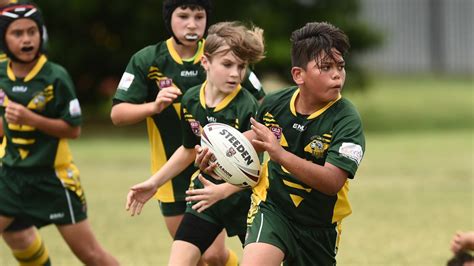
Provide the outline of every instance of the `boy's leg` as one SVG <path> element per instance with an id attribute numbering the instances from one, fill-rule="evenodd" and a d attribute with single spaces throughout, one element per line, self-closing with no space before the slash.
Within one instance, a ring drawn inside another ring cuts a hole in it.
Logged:
<path id="1" fill-rule="evenodd" d="M 27 227 L 19 230 L 11 231 L 6 231 L 2 234 L 5 241 L 12 251 L 15 258 L 19 263 L 20 266 L 39 265 L 47 266 L 51 265 L 49 257 L 49 253 L 40 235 L 34 226 Z"/>
<path id="2" fill-rule="evenodd" d="M 62 236 L 70 248 L 77 257 L 86 265 L 119 265 L 118 261 L 106 251 L 104 250 L 95 237 L 92 231 L 90 224 L 87 219 L 75 224 L 65 225 L 58 225 L 57 227 Z"/>
<path id="3" fill-rule="evenodd" d="M 246 266 L 254 265 L 256 266 L 260 265 L 264 265 L 273 266 L 271 265 L 280 266 L 284 258 L 284 254 L 282 250 L 277 247 L 270 244 L 262 243 L 252 243 L 245 246 L 243 253 L 243 257 L 241 265 Z"/>
<path id="4" fill-rule="evenodd" d="M 196 265 L 202 255 L 206 252 L 219 236 L 223 230 L 222 227 L 207 221 L 189 213 L 185 213 L 182 221 L 177 231 L 173 244 L 170 258 L 169 265 Z M 209 259 L 213 258 L 213 261 L 206 261 L 207 264 L 212 265 L 225 265 L 228 255 L 224 243 L 224 237 L 222 236 L 216 244 L 217 249 L 213 252 L 218 252 L 218 256 L 215 257 L 208 255 Z"/>
<path id="5" fill-rule="evenodd" d="M 238 264 L 231 261 L 236 261 L 236 255 L 231 251 L 226 250 L 225 245 L 225 232 L 218 235 L 212 244 L 205 250 L 204 254 L 199 253 L 198 257 L 203 259 L 198 262 L 192 265 L 206 265 L 204 264 L 213 265 L 227 265 L 226 262 L 230 260 L 231 264 L 229 264 L 230 266 Z M 167 227 L 168 231 L 174 240 L 177 231 L 183 219 L 184 213 L 186 209 L 186 203 L 182 202 L 166 203 L 160 202 L 160 207 L 161 211 L 164 216 L 164 220 Z M 178 259 L 186 259 L 182 257 Z"/>

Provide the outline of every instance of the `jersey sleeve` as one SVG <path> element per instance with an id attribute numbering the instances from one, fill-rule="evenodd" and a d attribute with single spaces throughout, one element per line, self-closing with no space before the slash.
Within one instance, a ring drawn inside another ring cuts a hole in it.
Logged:
<path id="1" fill-rule="evenodd" d="M 244 79 L 241 85 L 245 88 L 258 100 L 262 99 L 265 95 L 262 85 L 260 81 L 253 71 L 249 68 L 248 67 Z"/>
<path id="2" fill-rule="evenodd" d="M 71 79 L 68 73 L 64 69 L 62 74 L 55 82 L 55 94 L 54 109 L 58 114 L 58 118 L 62 119 L 72 126 L 77 126 L 81 125 L 82 121 L 82 114 L 80 104 L 75 92 L 75 88 Z"/>
<path id="3" fill-rule="evenodd" d="M 239 115 L 240 127 L 239 131 L 244 132 L 250 129 L 251 127 L 250 118 L 255 117 L 257 113 L 258 108 L 258 104 L 256 100 L 248 94 L 246 94 L 250 96 L 247 99 L 248 105 L 241 109 L 242 111 Z"/>
<path id="4" fill-rule="evenodd" d="M 141 51 L 132 56 L 122 76 L 113 99 L 114 103 L 121 102 L 127 102 L 137 104 L 143 103 L 146 101 L 148 94 L 147 73 L 149 65 L 147 61 L 142 55 L 142 51 Z"/>
<path id="5" fill-rule="evenodd" d="M 182 145 L 186 148 L 194 148 L 196 144 L 200 144 L 198 137 L 196 135 L 197 132 L 199 135 L 201 130 L 199 122 L 195 120 L 193 116 L 189 113 L 185 103 L 183 102 L 182 101 L 181 108 L 181 116 L 182 116 L 180 120 L 182 133 Z"/>
<path id="6" fill-rule="evenodd" d="M 365 149 L 365 140 L 361 120 L 357 112 L 354 112 L 344 115 L 335 122 L 335 126 L 333 130 L 333 136 L 326 160 L 328 162 L 344 170 L 349 173 L 349 178 L 354 178 L 356 172 L 363 157 Z"/>

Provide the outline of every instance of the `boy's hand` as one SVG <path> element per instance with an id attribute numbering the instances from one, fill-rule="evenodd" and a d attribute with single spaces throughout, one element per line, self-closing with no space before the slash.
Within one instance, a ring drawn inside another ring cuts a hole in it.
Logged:
<path id="1" fill-rule="evenodd" d="M 256 149 L 261 149 L 267 151 L 271 159 L 279 163 L 279 160 L 285 151 L 280 144 L 280 143 L 271 130 L 264 125 L 258 122 L 253 118 L 251 118 L 250 121 L 252 125 L 251 126 L 252 131 L 256 134 L 256 139 L 253 139 L 252 142 Z"/>
<path id="2" fill-rule="evenodd" d="M 223 178 L 221 178 L 216 174 L 215 174 L 214 170 L 217 166 L 217 162 L 210 162 L 212 157 L 214 156 L 213 154 L 207 147 L 203 148 L 199 145 L 195 146 L 196 153 L 196 157 L 195 161 L 194 166 L 200 169 L 200 171 L 206 174 L 211 176 L 217 180 L 221 180 Z"/>
<path id="3" fill-rule="evenodd" d="M 199 201 L 191 207 L 198 212 L 202 212 L 220 200 L 226 198 L 225 192 L 221 189 L 221 185 L 217 185 L 211 182 L 205 178 L 200 174 L 198 177 L 202 184 L 203 184 L 204 188 L 187 190 L 186 193 L 187 194 L 186 201 Z"/>
<path id="4" fill-rule="evenodd" d="M 126 211 L 130 211 L 131 216 L 134 216 L 135 214 L 139 215 L 144 205 L 149 199 L 153 197 L 157 190 L 157 185 L 148 179 L 147 181 L 137 184 L 131 187 L 127 196 L 127 200 L 125 208 L 126 208 Z"/>
<path id="5" fill-rule="evenodd" d="M 31 125 L 31 116 L 33 112 L 24 106 L 10 100 L 8 104 L 5 109 L 5 117 L 7 122 L 13 124 L 27 125 Z"/>
<path id="6" fill-rule="evenodd" d="M 160 113 L 167 107 L 171 104 L 172 104 L 174 100 L 178 98 L 182 93 L 179 89 L 173 86 L 171 86 L 167 87 L 161 88 L 155 100 L 156 113 Z"/>

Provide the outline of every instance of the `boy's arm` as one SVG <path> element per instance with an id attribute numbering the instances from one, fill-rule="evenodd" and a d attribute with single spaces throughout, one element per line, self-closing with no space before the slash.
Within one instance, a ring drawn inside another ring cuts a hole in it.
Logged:
<path id="1" fill-rule="evenodd" d="M 255 134 L 256 138 L 252 140 L 252 144 L 257 148 L 267 151 L 271 159 L 282 166 L 298 179 L 309 186 L 319 191 L 328 195 L 336 195 L 344 185 L 349 175 L 347 172 L 327 162 L 322 166 L 299 157 L 294 154 L 287 151 L 282 147 L 277 139 L 271 131 L 267 127 L 251 118 L 252 129 Z"/>
<path id="2" fill-rule="evenodd" d="M 143 103 L 139 104 L 124 102 L 119 103 L 113 106 L 111 112 L 111 119 L 114 125 L 119 126 L 123 126 L 135 124 L 141 121 L 150 116 L 161 113 L 164 109 L 170 105 L 178 96 L 182 94 L 178 88 L 174 87 L 167 87 L 160 90 L 154 102 Z"/>
<path id="3" fill-rule="evenodd" d="M 154 174 L 147 180 L 131 187 L 127 196 L 126 210 L 130 212 L 132 216 L 140 214 L 145 203 L 156 193 L 157 189 L 168 181 L 176 176 L 184 170 L 188 166 L 189 166 L 194 159 L 195 155 L 194 149 L 188 149 L 181 145 L 173 154 L 169 160 Z"/>
<path id="4" fill-rule="evenodd" d="M 61 119 L 56 118 L 49 118 L 38 114 L 34 112 L 22 105 L 14 102 L 10 100 L 5 110 L 5 117 L 7 122 L 13 124 L 23 125 L 27 125 L 38 129 L 46 134 L 59 138 L 69 138 L 73 139 L 79 137 L 81 130 L 80 126 L 73 126 Z"/>
<path id="5" fill-rule="evenodd" d="M 199 201 L 191 207 L 198 212 L 202 212 L 217 202 L 228 197 L 233 194 L 243 190 L 244 189 L 230 184 L 229 183 L 215 184 L 205 178 L 200 174 L 198 177 L 202 184 L 203 184 L 204 188 L 200 189 L 193 189 L 186 191 L 187 196 L 185 201 Z"/>

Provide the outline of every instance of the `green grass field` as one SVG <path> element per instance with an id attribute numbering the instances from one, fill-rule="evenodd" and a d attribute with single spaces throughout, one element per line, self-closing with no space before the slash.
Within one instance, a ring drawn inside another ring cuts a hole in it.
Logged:
<path id="1" fill-rule="evenodd" d="M 383 130 L 372 130 L 367 133 L 367 152 L 355 180 L 351 182 L 350 198 L 354 213 L 344 220 L 341 244 L 338 256 L 339 265 L 444 265 L 450 257 L 449 243 L 456 230 L 473 230 L 474 151 L 472 119 L 473 112 L 472 82 L 458 84 L 445 81 L 428 81 L 428 89 L 419 84 L 410 89 L 413 80 L 405 81 L 386 79 L 386 86 L 372 90 L 366 95 L 353 95 L 354 101 L 360 108 L 364 120 L 381 121 L 381 126 L 394 125 Z M 171 242 L 156 203 L 150 201 L 140 217 L 130 217 L 124 210 L 126 193 L 131 185 L 149 177 L 149 151 L 144 132 L 131 134 L 122 129 L 94 130 L 86 126 L 81 139 L 71 143 L 76 162 L 81 170 L 82 179 L 89 205 L 89 218 L 100 242 L 125 265 L 166 265 Z M 54 227 L 50 226 L 40 230 L 50 251 L 53 265 L 80 265 L 79 261 L 72 255 Z M 0 265 L 16 265 L 4 243 L 0 241 Z M 411 115 L 414 111 L 414 117 L 438 120 L 439 129 L 435 130 L 433 124 L 418 125 Z M 241 255 L 241 249 L 236 239 L 229 239 L 229 245 Z M 113 137 L 105 135 L 112 130 L 123 133 Z M 372 117 L 389 114 L 385 119 Z M 409 119 L 413 127 L 402 122 Z M 442 98 L 431 96 L 440 94 Z M 447 92 L 446 86 L 452 84 Z"/>

